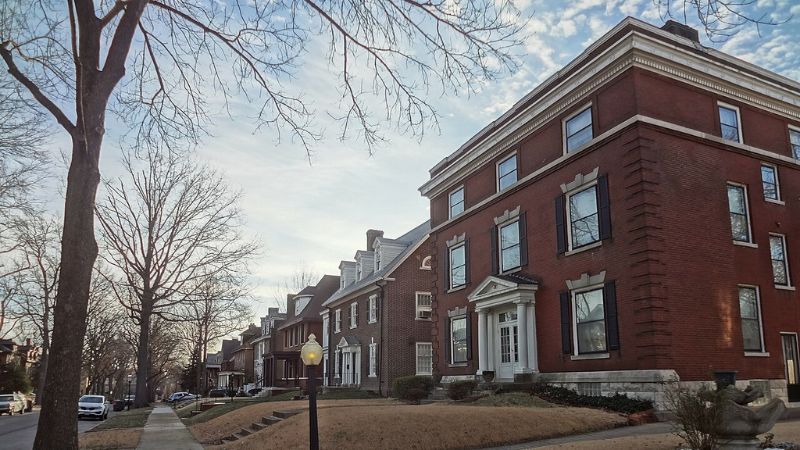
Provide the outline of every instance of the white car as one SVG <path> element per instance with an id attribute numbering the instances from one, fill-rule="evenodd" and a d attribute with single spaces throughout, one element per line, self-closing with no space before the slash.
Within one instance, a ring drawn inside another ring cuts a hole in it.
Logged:
<path id="1" fill-rule="evenodd" d="M 24 413 L 26 408 L 24 400 L 22 396 L 16 393 L 10 394 L 0 394 L 0 414 L 5 413 L 11 415 Z"/>
<path id="2" fill-rule="evenodd" d="M 101 420 L 105 420 L 108 416 L 110 408 L 110 402 L 106 401 L 105 397 L 101 395 L 85 395 L 80 398 L 78 404 L 78 419 L 89 417 Z"/>

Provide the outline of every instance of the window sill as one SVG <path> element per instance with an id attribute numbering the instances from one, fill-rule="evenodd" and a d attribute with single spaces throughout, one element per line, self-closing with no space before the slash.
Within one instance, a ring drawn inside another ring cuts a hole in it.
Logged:
<path id="1" fill-rule="evenodd" d="M 349 329 L 352 330 L 357 328 L 357 324 L 356 326 L 350 326 Z"/>
<path id="2" fill-rule="evenodd" d="M 462 290 L 466 289 L 467 285 L 466 284 L 456 287 L 452 288 L 446 291 L 446 293 L 451 293 Z"/>
<path id="3" fill-rule="evenodd" d="M 795 286 L 781 285 L 774 285 L 775 288 L 781 290 L 792 291 L 796 291 L 796 287 Z"/>
<path id="4" fill-rule="evenodd" d="M 576 254 L 602 246 L 603 242 L 604 241 L 600 240 L 593 243 L 564 253 L 564 256 L 568 256 Z"/>
<path id="5" fill-rule="evenodd" d="M 770 353 L 768 352 L 744 352 L 744 356 L 747 357 L 770 357 Z"/>
<path id="6" fill-rule="evenodd" d="M 781 200 L 777 200 L 768 198 L 764 198 L 764 201 L 770 203 L 772 203 L 778 205 L 785 206 L 785 201 Z"/>
<path id="7" fill-rule="evenodd" d="M 432 376 L 432 373 L 420 373 L 418 372 L 414 375 L 419 376 Z"/>
<path id="8" fill-rule="evenodd" d="M 366 323 L 371 324 L 377 323 L 377 319 L 375 320 L 371 320 Z"/>
<path id="9" fill-rule="evenodd" d="M 368 378 L 377 378 L 377 374 L 373 375 L 368 375 Z"/>
<path id="10" fill-rule="evenodd" d="M 464 367 L 468 367 L 468 363 L 464 362 L 466 363 L 456 363 L 448 364 L 448 367 L 453 368 Z"/>
<path id="11" fill-rule="evenodd" d="M 754 248 L 758 248 L 758 244 L 750 242 L 745 242 L 739 241 L 733 240 L 735 241 L 732 241 L 734 245 L 745 247 Z"/>
<path id="12" fill-rule="evenodd" d="M 587 360 L 610 359 L 610 353 L 595 353 L 593 354 L 573 355 L 569 356 L 572 361 Z"/>
<path id="13" fill-rule="evenodd" d="M 519 272 L 523 269 L 522 268 L 521 266 L 513 268 L 512 268 L 502 272 L 500 272 L 500 275 L 507 275 Z"/>
<path id="14" fill-rule="evenodd" d="M 415 320 L 420 321 L 424 321 L 429 322 L 433 320 L 430 318 L 424 318 L 416 317 Z"/>

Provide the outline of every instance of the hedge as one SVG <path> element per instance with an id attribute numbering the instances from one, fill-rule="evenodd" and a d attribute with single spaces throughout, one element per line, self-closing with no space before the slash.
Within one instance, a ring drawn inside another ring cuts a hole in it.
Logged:
<path id="1" fill-rule="evenodd" d="M 600 408 L 627 414 L 653 409 L 652 401 L 630 398 L 626 395 L 617 393 L 612 396 L 594 396 L 582 395 L 572 390 L 566 388 L 540 383 L 532 384 L 532 393 L 537 396 L 549 402 L 559 404 L 570 406 L 578 406 Z"/>
<path id="2" fill-rule="evenodd" d="M 448 385 L 448 397 L 453 400 L 460 400 L 465 398 L 469 396 L 473 391 L 477 385 L 476 381 L 472 380 L 466 380 L 462 381 L 454 381 Z"/>
<path id="3" fill-rule="evenodd" d="M 429 396 L 433 389 L 434 385 L 432 377 L 428 376 L 408 376 L 395 379 L 393 385 L 393 393 L 396 398 L 412 403 L 419 404 L 419 401 Z"/>

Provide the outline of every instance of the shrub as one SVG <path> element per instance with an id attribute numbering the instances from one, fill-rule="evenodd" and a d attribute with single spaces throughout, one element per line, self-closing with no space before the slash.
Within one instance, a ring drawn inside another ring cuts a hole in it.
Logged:
<path id="1" fill-rule="evenodd" d="M 717 448 L 718 432 L 722 419 L 724 392 L 713 390 L 703 386 L 695 392 L 685 388 L 675 387 L 667 390 L 667 400 L 669 408 L 673 411 L 677 429 L 676 433 L 690 448 L 698 450 L 712 450 Z"/>
<path id="2" fill-rule="evenodd" d="M 423 399 L 429 396 L 433 389 L 433 379 L 429 376 L 408 376 L 395 379 L 393 385 L 393 393 L 395 397 L 404 401 L 417 404 Z"/>
<path id="3" fill-rule="evenodd" d="M 465 380 L 463 381 L 454 381 L 448 385 L 448 397 L 453 400 L 460 400 L 465 398 L 469 396 L 476 387 L 477 383 L 473 380 Z"/>
<path id="4" fill-rule="evenodd" d="M 652 402 L 648 400 L 643 400 L 630 398 L 626 395 L 618 393 L 612 396 L 594 396 L 582 395 L 572 390 L 566 388 L 539 383 L 532 385 L 531 389 L 533 394 L 549 402 L 563 405 L 600 408 L 623 413 L 628 414 L 647 410 L 652 408 Z"/>

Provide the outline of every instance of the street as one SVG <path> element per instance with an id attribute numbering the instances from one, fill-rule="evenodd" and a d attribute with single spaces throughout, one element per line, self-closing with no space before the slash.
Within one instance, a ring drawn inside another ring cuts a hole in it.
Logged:
<path id="1" fill-rule="evenodd" d="M 39 417 L 39 410 L 34 411 L 23 415 L 9 416 L 6 415 L 0 416 L 0 450 L 28 450 L 32 448 Z M 79 432 L 88 431 L 101 423 L 101 421 L 89 420 L 82 420 L 78 422 L 78 428 Z M 115 413 L 111 411 L 108 417 L 112 417 Z"/>

